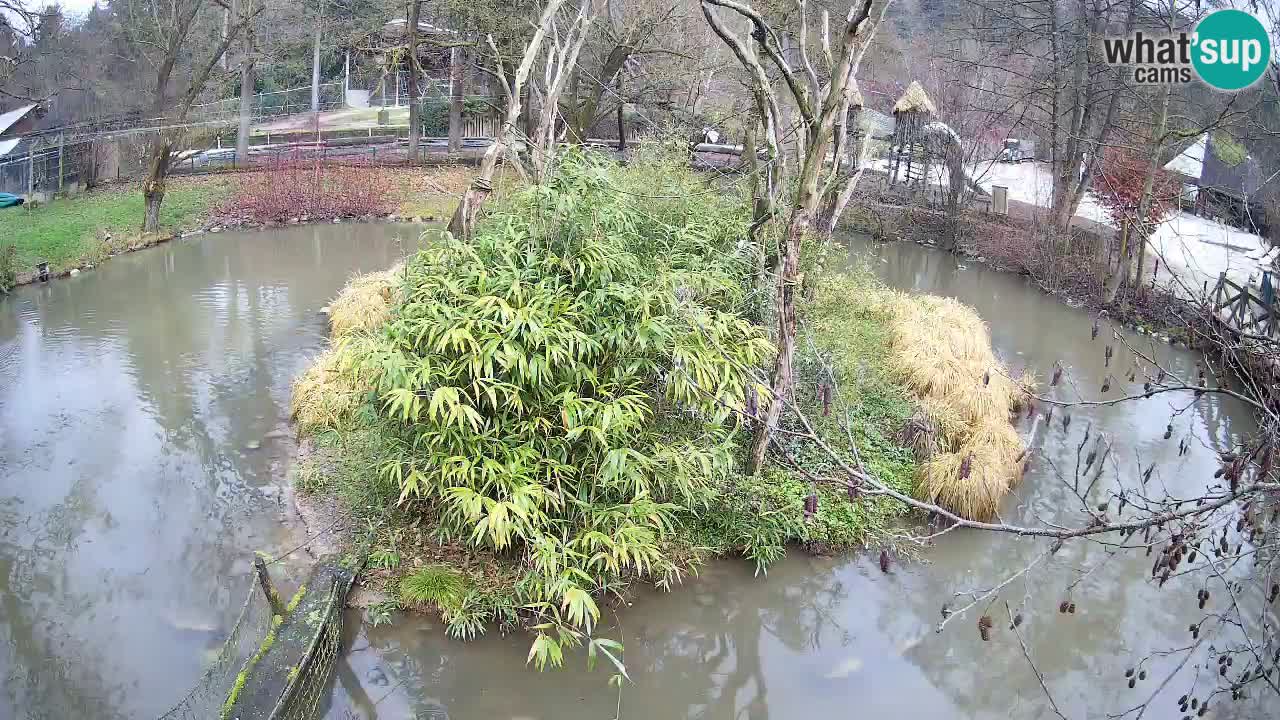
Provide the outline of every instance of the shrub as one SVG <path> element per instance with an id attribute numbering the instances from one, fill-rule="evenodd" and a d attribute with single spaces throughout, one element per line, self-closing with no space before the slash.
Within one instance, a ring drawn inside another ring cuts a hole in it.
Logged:
<path id="1" fill-rule="evenodd" d="M 229 200 L 219 210 L 221 216 L 248 222 L 281 222 L 300 217 L 317 220 L 384 214 L 394 210 L 397 203 L 392 193 L 395 183 L 386 168 L 365 164 L 321 165 L 313 161 L 292 158 L 269 168 L 241 174 Z"/>
<path id="2" fill-rule="evenodd" d="M 17 281 L 17 247 L 11 243 L 0 248 L 0 292 L 6 293 L 14 287 Z"/>
<path id="3" fill-rule="evenodd" d="M 743 281 L 751 267 L 730 252 L 747 225 L 745 208 L 732 198 L 720 199 L 673 165 L 643 160 L 630 169 L 617 171 L 588 156 L 568 155 L 552 183 L 521 192 L 488 216 L 469 245 L 446 237 L 419 253 L 406 267 L 405 291 L 381 336 L 349 338 L 355 373 L 376 385 L 378 411 L 392 429 L 399 450 L 380 467 L 381 476 L 397 485 L 407 506 L 440 519 L 442 536 L 516 557 L 527 573 L 517 584 L 521 602 L 571 635 L 539 635 L 540 648 L 590 630 L 599 613 L 592 596 L 627 576 L 671 577 L 680 567 L 665 551 L 677 525 L 715 497 L 735 466 L 736 438 L 730 416 L 755 388 L 742 368 L 759 365 L 771 350 L 761 331 L 732 312 L 744 301 Z"/>

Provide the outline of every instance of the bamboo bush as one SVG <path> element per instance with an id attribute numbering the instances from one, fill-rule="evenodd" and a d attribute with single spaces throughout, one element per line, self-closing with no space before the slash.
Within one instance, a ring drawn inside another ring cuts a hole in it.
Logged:
<path id="1" fill-rule="evenodd" d="M 748 224 L 744 208 L 732 198 L 694 197 L 680 174 L 655 162 L 620 173 L 587 156 L 569 154 L 552 182 L 520 192 L 484 219 L 470 244 L 445 236 L 428 244 L 404 269 L 404 289 L 381 332 L 347 338 L 352 360 L 346 374 L 369 383 L 377 395 L 376 411 L 394 437 L 394 451 L 378 467 L 379 477 L 399 488 L 401 505 L 439 521 L 441 536 L 502 555 L 525 569 L 516 591 L 525 610 L 542 619 L 534 647 L 536 664 L 556 664 L 560 646 L 589 636 L 600 612 L 593 597 L 627 576 L 667 580 L 680 569 L 665 550 L 684 518 L 705 509 L 736 467 L 733 414 L 756 389 L 743 369 L 762 364 L 772 349 L 760 330 L 737 315 L 750 267 L 729 252 Z M 661 177 L 667 199 L 649 198 Z"/>

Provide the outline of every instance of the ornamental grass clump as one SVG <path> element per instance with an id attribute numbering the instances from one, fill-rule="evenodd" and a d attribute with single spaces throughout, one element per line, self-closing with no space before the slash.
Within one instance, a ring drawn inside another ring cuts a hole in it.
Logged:
<path id="1" fill-rule="evenodd" d="M 585 155 L 568 155 L 552 182 L 517 194 L 486 216 L 469 244 L 442 235 L 409 261 L 388 322 L 376 333 L 357 334 L 348 375 L 368 381 L 377 399 L 373 408 L 396 450 L 376 468 L 382 479 L 399 487 L 401 507 L 439 524 L 440 537 L 500 554 L 524 573 L 517 585 L 518 601 L 538 618 L 539 665 L 557 656 L 555 645 L 588 635 L 599 613 L 593 596 L 632 576 L 667 581 L 681 570 L 667 549 L 682 521 L 705 508 L 734 470 L 736 441 L 732 414 L 756 388 L 743 369 L 761 365 L 773 350 L 761 331 L 737 315 L 750 266 L 730 252 L 748 225 L 745 209 L 736 200 L 705 192 L 690 175 L 648 160 L 621 171 Z M 666 181 L 661 198 L 652 198 L 658 177 Z"/>
<path id="2" fill-rule="evenodd" d="M 994 516 L 1004 495 L 1022 478 L 1024 443 L 1009 422 L 1025 400 L 1033 378 L 1010 379 L 1006 369 L 993 355 L 988 328 L 974 310 L 953 299 L 880 290 L 879 302 L 892 313 L 894 365 L 901 382 L 916 396 L 928 420 L 936 427 L 936 450 L 919 468 L 919 495 L 968 519 L 986 520 Z"/>

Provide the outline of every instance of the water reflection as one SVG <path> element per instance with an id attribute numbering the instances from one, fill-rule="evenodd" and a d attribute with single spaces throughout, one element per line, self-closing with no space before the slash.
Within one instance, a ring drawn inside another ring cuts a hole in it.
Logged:
<path id="1" fill-rule="evenodd" d="M 632 680 L 621 692 L 621 717 L 795 719 L 819 717 L 996 718 L 1054 716 L 1047 700 L 1010 629 L 1005 603 L 1026 616 L 1020 630 L 1060 709 L 1070 717 L 1100 717 L 1127 709 L 1151 696 L 1156 680 L 1129 691 L 1122 675 L 1137 657 L 1186 644 L 1188 622 L 1198 619 L 1190 579 L 1175 579 L 1158 591 L 1141 556 L 1109 559 L 1105 547 L 1073 545 L 1046 562 L 1043 571 L 1013 582 L 989 605 L 935 634 L 942 605 L 958 591 L 989 588 L 1045 550 L 1045 544 L 980 533 L 958 532 L 884 576 L 871 558 L 813 559 L 796 554 L 758 578 L 741 562 L 716 563 L 672 593 L 648 592 L 617 612 Z M 349 673 L 340 673 L 328 717 L 399 718 L 403 717 L 596 719 L 614 717 L 618 695 L 606 685 L 607 670 L 588 674 L 579 667 L 543 675 L 525 667 L 528 637 L 487 637 L 472 643 L 451 642 L 436 623 L 405 617 L 392 627 L 359 627 Z M 1113 447 L 1093 495 L 1137 482 L 1138 469 L 1156 463 L 1151 482 L 1187 494 L 1204 486 L 1217 466 L 1213 451 L 1256 429 L 1247 411 L 1230 399 L 1210 395 L 1174 417 L 1171 395 L 1073 411 L 1072 425 L 1022 420 L 1017 428 L 1040 452 L 1028 475 L 1001 509 L 1004 519 L 1017 523 L 1079 519 L 1075 490 L 1076 449 L 1086 433 L 1103 433 Z M 1045 379 L 1057 360 L 1080 385 L 1059 388 L 1064 397 L 1095 396 L 1104 377 L 1112 375 L 1112 396 L 1141 389 L 1125 381 L 1133 358 L 1120 346 L 1108 367 L 1102 350 L 1111 329 L 1091 342 L 1092 317 L 1061 305 L 1018 277 L 959 266 L 952 257 L 910 245 L 871 246 L 851 238 L 851 250 L 892 287 L 954 296 L 976 308 L 990 325 L 998 355 L 1017 371 L 1026 367 Z M 1198 357 L 1139 336 L 1131 339 L 1176 372 L 1194 377 Z M 1179 718 L 1174 701 L 1196 668 L 1191 661 L 1144 717 Z M 982 642 L 974 623 L 986 612 L 996 624 L 992 642 Z M 1152 678 L 1164 678 L 1176 662 L 1158 657 L 1147 665 Z M 1059 614 L 1057 604 L 1068 596 L 1078 604 L 1076 614 Z M 1185 458 L 1176 453 L 1180 438 L 1191 444 Z M 1162 439 L 1171 421 L 1175 436 Z"/>
<path id="2" fill-rule="evenodd" d="M 172 704 L 199 675 L 205 649 L 216 647 L 233 601 L 230 577 L 245 572 L 250 550 L 276 547 L 281 530 L 275 507 L 256 490 L 281 474 L 286 450 L 265 437 L 285 423 L 290 380 L 324 341 L 325 321 L 318 311 L 354 271 L 386 267 L 404 251 L 395 238 L 417 233 L 379 225 L 296 228 L 252 235 L 228 234 L 170 244 L 119 258 L 79 277 L 19 290 L 0 302 L 0 641 L 0 717 L 152 717 Z"/>

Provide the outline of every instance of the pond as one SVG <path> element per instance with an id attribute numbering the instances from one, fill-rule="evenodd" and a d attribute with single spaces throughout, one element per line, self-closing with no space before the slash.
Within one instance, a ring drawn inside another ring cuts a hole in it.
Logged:
<path id="1" fill-rule="evenodd" d="M 326 342 L 322 308 L 354 271 L 385 268 L 413 245 L 414 230 L 388 225 L 335 225 L 193 238 L 118 258 L 76 278 L 21 289 L 0 303 L 0 665 L 0 717 L 147 718 L 163 712 L 193 684 L 236 610 L 252 551 L 279 552 L 296 544 L 296 533 L 283 527 L 277 486 L 289 454 L 286 429 L 290 380 Z M 1185 644 L 1188 623 L 1199 618 L 1193 594 L 1176 580 L 1157 591 L 1142 557 L 1115 560 L 1084 576 L 1076 570 L 1103 550 L 1083 544 L 1058 554 L 1044 571 L 1010 584 L 989 611 L 997 625 L 991 643 L 979 640 L 974 612 L 935 634 L 941 606 L 957 591 L 986 589 L 1029 561 L 1043 547 L 1004 536 L 958 531 L 883 575 L 871 554 L 817 559 L 797 552 L 759 577 L 744 561 L 715 562 L 671 593 L 646 592 L 608 617 L 609 633 L 624 640 L 632 684 L 610 688 L 607 669 L 585 672 L 579 660 L 560 672 L 539 674 L 525 666 L 528 637 L 491 634 L 469 643 L 449 640 L 434 620 L 402 616 L 387 627 L 348 622 L 349 651 L 337 667 L 327 717 L 591 720 L 622 718 L 1037 717 L 1053 715 L 1004 613 L 1004 601 L 1027 617 L 1020 630 L 1060 709 L 1071 718 L 1122 712 L 1149 697 L 1177 658 L 1155 658 L 1149 680 L 1130 691 L 1121 675 L 1140 656 Z M 1139 461 L 1158 465 L 1152 480 L 1172 489 L 1201 487 L 1218 467 L 1214 451 L 1255 428 L 1250 415 L 1234 402 L 1210 395 L 1171 420 L 1171 399 L 1074 410 L 1072 425 L 1021 420 L 1018 430 L 1043 452 L 1001 511 L 1011 523 L 1071 517 L 1074 497 L 1054 467 L 1070 476 L 1084 431 L 1104 432 L 1114 445 L 1105 479 L 1134 478 Z M 949 255 L 912 245 L 874 245 L 849 237 L 852 262 L 868 262 L 891 287 L 950 295 L 974 306 L 990 325 L 996 349 L 1009 366 L 1047 376 L 1060 360 L 1076 384 L 1056 391 L 1093 397 L 1108 372 L 1121 391 L 1130 359 L 1120 347 L 1110 367 L 1104 367 L 1105 334 L 1090 342 L 1091 319 L 1011 275 L 961 265 Z M 1194 375 L 1195 355 L 1157 344 L 1155 351 L 1171 367 Z M 1186 690 L 1196 662 L 1189 662 L 1164 692 L 1174 699 Z M 1145 717 L 1180 717 L 1175 702 L 1160 698 Z M 1079 604 L 1076 614 L 1058 614 L 1059 601 L 1069 597 Z M 1177 457 L 1178 440 L 1190 439 L 1189 455 Z"/>
<path id="2" fill-rule="evenodd" d="M 291 380 L 327 340 L 327 320 L 319 311 L 355 271 L 385 268 L 416 242 L 417 231 L 407 226 L 364 224 L 292 228 L 266 233 L 198 236 L 118 257 L 76 277 L 18 289 L 0 302 L 0 630 L 0 718 L 146 718 L 165 711 L 198 679 L 207 651 L 215 651 L 243 593 L 229 579 L 246 573 L 254 550 L 275 551 L 292 539 L 280 521 L 277 483 L 289 458 L 287 424 Z"/>

